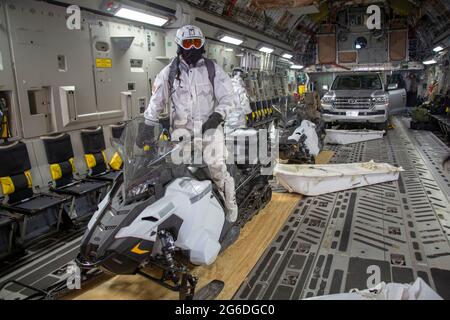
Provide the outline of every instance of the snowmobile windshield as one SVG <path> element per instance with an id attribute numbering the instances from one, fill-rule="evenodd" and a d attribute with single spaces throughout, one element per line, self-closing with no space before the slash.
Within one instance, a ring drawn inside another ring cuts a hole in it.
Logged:
<path id="1" fill-rule="evenodd" d="M 139 188 L 146 188 L 146 182 L 166 165 L 171 158 L 170 154 L 179 148 L 179 143 L 168 141 L 167 137 L 161 125 L 157 122 L 150 122 L 142 117 L 138 117 L 128 122 L 125 127 L 120 138 L 112 140 L 112 144 L 119 153 L 123 161 L 123 169 L 126 197 L 134 197 L 136 194 L 144 191 Z"/>

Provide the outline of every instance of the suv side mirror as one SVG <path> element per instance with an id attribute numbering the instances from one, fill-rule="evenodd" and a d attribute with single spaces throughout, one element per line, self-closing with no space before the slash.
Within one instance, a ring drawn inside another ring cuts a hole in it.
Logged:
<path id="1" fill-rule="evenodd" d="M 387 89 L 390 90 L 394 90 L 398 89 L 398 84 L 396 83 L 391 83 L 393 84 L 389 84 Z"/>

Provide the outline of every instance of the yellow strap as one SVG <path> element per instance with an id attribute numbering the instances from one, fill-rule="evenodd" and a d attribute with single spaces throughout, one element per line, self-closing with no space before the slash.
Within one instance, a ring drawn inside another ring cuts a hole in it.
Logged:
<path id="1" fill-rule="evenodd" d="M 88 168 L 90 169 L 95 167 L 96 165 L 96 160 L 93 154 L 85 154 L 85 160 Z"/>
<path id="2" fill-rule="evenodd" d="M 52 164 L 50 165 L 50 169 L 51 175 L 53 180 L 57 180 L 61 178 L 62 176 L 62 172 L 61 168 L 59 164 Z"/>
<path id="3" fill-rule="evenodd" d="M 1 130 L 0 137 L 4 139 L 7 139 L 9 137 L 8 130 L 8 122 L 6 114 L 4 114 L 2 118 L 1 125 Z"/>
<path id="4" fill-rule="evenodd" d="M 72 172 L 73 172 L 77 171 L 75 169 L 74 158 L 72 157 L 73 158 L 69 158 L 69 163 L 71 164 L 72 168 Z"/>
<path id="5" fill-rule="evenodd" d="M 8 195 L 14 193 L 15 189 L 15 187 L 11 178 L 11 177 L 7 176 L 9 177 L 0 177 L 0 183 L 2 187 L 3 196 L 4 195 Z"/>
<path id="6" fill-rule="evenodd" d="M 15 192 L 15 187 L 12 178 L 9 176 L 5 177 L 0 177 L 0 183 L 2 187 L 2 189 L 3 195 L 7 195 L 11 194 Z M 24 172 L 24 174 L 28 183 L 28 188 L 32 188 L 32 178 L 31 174 L 29 170 L 28 170 Z"/>
<path id="7" fill-rule="evenodd" d="M 104 163 L 107 164 L 107 158 L 104 150 L 101 151 L 101 152 L 104 159 Z"/>
<path id="8" fill-rule="evenodd" d="M 123 161 L 120 156 L 118 152 L 115 152 L 110 161 L 109 164 L 112 169 L 117 171 L 121 169 L 121 168 Z"/>
<path id="9" fill-rule="evenodd" d="M 28 181 L 28 187 L 31 188 L 32 186 L 32 178 L 31 174 L 29 170 L 25 171 L 24 173 Z"/>

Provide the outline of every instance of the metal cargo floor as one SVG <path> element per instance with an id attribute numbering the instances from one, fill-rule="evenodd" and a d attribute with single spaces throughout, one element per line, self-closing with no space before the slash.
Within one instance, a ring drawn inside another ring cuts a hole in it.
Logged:
<path id="1" fill-rule="evenodd" d="M 65 288 L 65 284 L 68 277 L 66 270 L 68 264 L 72 262 L 78 253 L 81 239 L 84 229 L 79 230 L 75 230 L 59 235 L 41 240 L 31 247 L 27 249 L 27 254 L 19 258 L 12 263 L 0 266 L 0 287 L 5 286 L 0 293 L 0 299 L 14 300 L 17 299 L 24 299 L 35 294 L 35 291 L 13 283 L 6 284 L 13 280 L 18 281 L 23 284 L 46 291 L 53 286 L 61 287 L 57 289 Z"/>
<path id="2" fill-rule="evenodd" d="M 393 122 L 395 129 L 389 131 L 385 138 L 346 146 L 326 146 L 337 153 L 331 162 L 337 163 L 360 162 L 372 160 L 388 163 L 405 168 L 398 181 L 302 199 L 285 224 L 235 295 L 233 299 L 298 299 L 321 295 L 347 292 L 353 288 L 364 289 L 373 284 L 378 273 L 384 282 L 410 283 L 420 276 L 445 299 L 450 299 L 450 190 L 449 175 L 440 170 L 443 157 L 450 153 L 450 149 L 430 132 L 409 130 L 405 119 L 395 118 Z"/>
<path id="3" fill-rule="evenodd" d="M 450 236 L 449 206 L 450 189 L 449 176 L 443 173 L 440 166 L 441 161 L 450 151 L 432 132 L 408 130 L 401 119 L 395 119 L 396 129 L 390 131 L 385 139 L 345 146 L 326 146 L 337 153 L 331 161 L 338 163 L 367 161 L 372 159 L 402 166 L 406 171 L 402 173 L 399 181 L 315 197 L 304 198 L 290 216 L 285 224 L 235 295 L 234 299 L 296 299 L 318 295 L 348 291 L 352 288 L 367 288 L 367 266 L 378 266 L 383 281 L 411 282 L 419 275 L 445 298 L 450 299 L 450 248 L 448 240 Z M 40 242 L 29 249 L 29 253 L 9 266 L 0 266 L 0 286 L 12 278 L 44 290 L 57 283 L 65 284 L 67 264 L 76 256 L 83 229 Z M 10 299 L 25 298 L 35 292 L 10 283 L 0 294 L 0 298 Z"/>

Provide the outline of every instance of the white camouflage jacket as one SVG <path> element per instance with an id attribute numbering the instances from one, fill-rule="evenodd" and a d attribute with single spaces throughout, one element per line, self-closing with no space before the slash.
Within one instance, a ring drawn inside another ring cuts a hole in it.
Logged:
<path id="1" fill-rule="evenodd" d="M 230 77 L 215 62 L 214 94 L 212 85 L 209 79 L 207 69 L 203 59 L 199 60 L 196 67 L 189 67 L 184 60 L 180 57 L 181 82 L 175 79 L 173 85 L 173 93 L 169 96 L 169 87 L 168 80 L 170 69 L 170 65 L 166 66 L 156 77 L 152 90 L 152 96 L 144 115 L 147 120 L 157 121 L 159 116 L 165 109 L 167 103 L 169 106 L 170 120 L 172 129 L 184 128 L 189 130 L 193 130 L 193 123 L 199 121 L 203 124 L 213 112 L 218 112 L 225 119 L 234 102 L 234 95 L 233 88 Z"/>

